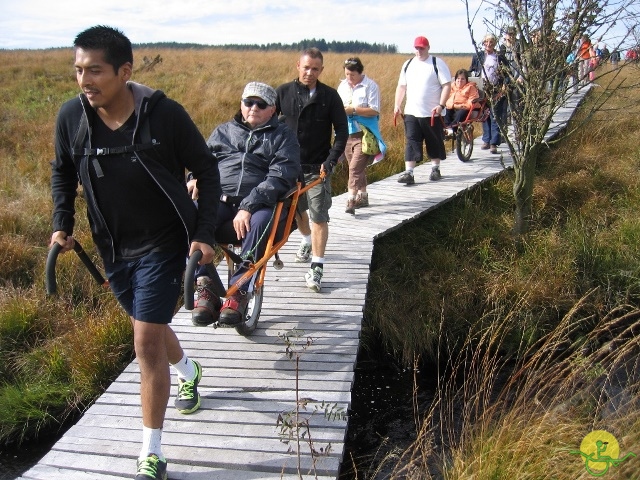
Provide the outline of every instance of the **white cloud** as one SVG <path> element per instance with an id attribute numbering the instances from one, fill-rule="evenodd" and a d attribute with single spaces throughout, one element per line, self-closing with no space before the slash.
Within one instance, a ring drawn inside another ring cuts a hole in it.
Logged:
<path id="1" fill-rule="evenodd" d="M 358 40 L 397 46 L 400 52 L 413 52 L 413 38 L 423 34 L 430 40 L 432 52 L 469 52 L 473 49 L 468 31 L 464 0 L 308 0 L 304 2 L 297 0 L 111 0 L 89 2 L 77 0 L 0 0 L 0 48 L 41 48 L 70 46 L 77 33 L 92 25 L 105 24 L 121 28 L 134 43 L 161 42 L 184 42 L 220 45 L 232 43 L 241 44 L 291 43 L 310 38 L 341 41 Z M 480 14 L 473 21 L 474 35 L 479 39 L 488 30 Z M 471 13 L 475 13 L 479 6 L 487 4 L 486 0 L 469 0 Z M 605 42 L 613 44 L 614 35 L 606 35 Z"/>
<path id="2" fill-rule="evenodd" d="M 401 52 L 411 52 L 414 36 L 425 35 L 430 39 L 432 50 L 438 52 L 469 52 L 471 49 L 463 1 L 459 0 L 342 1 L 256 0 L 238 2 L 215 0 L 114 0 L 102 2 L 81 2 L 77 0 L 23 0 L 0 6 L 0 48 L 41 48 L 69 46 L 78 32 L 92 25 L 103 24 L 115 26 L 123 30 L 134 43 L 166 41 L 202 43 L 206 44 L 294 42 L 311 38 L 342 41 L 359 40 L 372 43 L 396 44 Z"/>

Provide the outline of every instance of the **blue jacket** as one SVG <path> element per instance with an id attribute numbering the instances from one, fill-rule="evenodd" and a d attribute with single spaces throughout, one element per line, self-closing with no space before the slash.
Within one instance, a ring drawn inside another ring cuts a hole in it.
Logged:
<path id="1" fill-rule="evenodd" d="M 377 163 L 383 159 L 386 155 L 387 147 L 382 137 L 379 127 L 379 116 L 369 117 L 356 115 L 348 117 L 348 126 L 349 134 L 354 133 L 358 130 L 355 125 L 356 122 L 365 127 L 372 132 L 378 141 L 378 145 L 381 152 L 374 157 L 373 164 Z"/>

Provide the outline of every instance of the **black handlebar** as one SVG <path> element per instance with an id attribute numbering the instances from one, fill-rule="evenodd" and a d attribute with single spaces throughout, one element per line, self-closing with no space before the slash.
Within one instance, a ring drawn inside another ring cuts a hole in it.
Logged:
<path id="1" fill-rule="evenodd" d="M 186 310 L 193 310 L 194 306 L 194 291 L 195 273 L 198 263 L 201 259 L 203 254 L 200 250 L 195 250 L 189 258 L 186 266 L 184 278 L 184 305 Z M 212 281 L 212 286 L 215 294 L 221 297 L 226 296 L 226 289 L 222 283 L 217 271 L 213 265 L 209 263 L 205 267 L 207 271 L 207 274 Z"/>
<path id="2" fill-rule="evenodd" d="M 45 270 L 46 290 L 48 295 L 53 295 L 57 293 L 57 285 L 55 272 L 55 268 L 58 255 L 62 249 L 61 245 L 55 242 L 48 254 Z M 95 265 L 91 260 L 77 240 L 74 240 L 74 250 L 91 275 L 99 285 L 107 285 L 107 282 Z"/>

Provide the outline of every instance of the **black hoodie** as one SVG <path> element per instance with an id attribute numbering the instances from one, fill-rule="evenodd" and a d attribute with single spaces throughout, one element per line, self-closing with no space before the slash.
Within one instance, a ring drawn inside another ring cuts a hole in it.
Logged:
<path id="1" fill-rule="evenodd" d="M 189 241 L 198 241 L 213 245 L 216 214 L 221 191 L 217 162 L 194 123 L 181 105 L 165 96 L 163 92 L 129 81 L 134 98 L 137 121 L 133 144 L 145 143 L 141 133 L 144 122 L 149 122 L 149 130 L 154 147 L 133 153 L 153 180 L 167 196 L 183 224 Z M 53 230 L 73 234 L 75 209 L 74 204 L 79 180 L 83 186 L 93 238 L 102 257 L 114 261 L 116 257 L 113 237 L 106 224 L 100 209 L 108 208 L 108 198 L 102 198 L 99 209 L 94 195 L 89 173 L 90 155 L 73 155 L 74 140 L 81 125 L 82 116 L 86 116 L 88 128 L 83 144 L 84 148 L 91 149 L 91 130 L 97 114 L 82 93 L 78 98 L 70 100 L 61 107 L 56 121 L 55 144 L 55 158 L 52 163 Z M 190 170 L 198 181 L 199 197 L 199 208 L 196 208 L 187 191 L 185 181 L 185 169 Z M 157 216 L 149 215 L 138 219 L 147 231 L 155 226 L 144 223 Z M 136 189 L 123 178 L 122 189 Z M 155 205 L 147 204 L 148 209 L 153 209 Z"/>

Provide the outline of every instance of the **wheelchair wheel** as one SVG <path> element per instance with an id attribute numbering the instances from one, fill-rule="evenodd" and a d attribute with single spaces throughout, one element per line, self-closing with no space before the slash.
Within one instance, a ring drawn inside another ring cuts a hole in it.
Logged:
<path id="1" fill-rule="evenodd" d="M 261 286 L 253 291 L 249 300 L 243 322 L 235 326 L 236 331 L 241 335 L 246 336 L 251 335 L 256 328 L 261 310 L 263 298 L 263 292 L 264 286 Z"/>
<path id="2" fill-rule="evenodd" d="M 456 152 L 459 159 L 464 162 L 470 161 L 473 150 L 473 123 L 459 126 L 456 133 L 455 144 L 456 142 Z"/>

